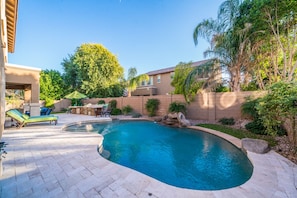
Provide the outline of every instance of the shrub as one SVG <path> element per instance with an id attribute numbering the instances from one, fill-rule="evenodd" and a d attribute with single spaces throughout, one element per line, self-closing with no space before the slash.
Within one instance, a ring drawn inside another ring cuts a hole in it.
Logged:
<path id="1" fill-rule="evenodd" d="M 145 107 L 148 112 L 149 116 L 151 116 L 151 117 L 156 115 L 156 111 L 158 110 L 158 107 L 160 103 L 158 99 L 148 99 L 148 100 L 145 105 Z"/>
<path id="2" fill-rule="evenodd" d="M 50 108 L 54 108 L 54 99 L 50 98 L 46 98 L 45 101 L 45 107 Z"/>
<path id="3" fill-rule="evenodd" d="M 276 135 L 284 132 L 280 132 L 284 126 L 288 134 L 288 137 L 293 146 L 297 146 L 297 141 L 296 122 L 295 118 L 297 114 L 297 109 L 295 104 L 297 97 L 297 82 L 277 82 L 270 86 L 268 90 L 268 94 L 263 97 L 257 106 L 258 113 L 259 111 L 260 118 L 268 134 L 272 135 Z M 284 124 L 289 123 L 291 124 Z"/>
<path id="4" fill-rule="evenodd" d="M 143 116 L 139 113 L 133 113 L 132 116 L 132 118 L 138 118 Z"/>
<path id="5" fill-rule="evenodd" d="M 230 88 L 221 84 L 220 86 L 219 84 L 219 86 L 215 88 L 215 92 L 229 92 L 230 90 Z"/>
<path id="6" fill-rule="evenodd" d="M 111 109 L 113 109 L 117 108 L 117 101 L 115 100 L 111 100 L 109 103 Z"/>
<path id="7" fill-rule="evenodd" d="M 225 125 L 234 125 L 235 123 L 235 122 L 234 118 L 222 118 L 218 121 L 222 124 Z"/>
<path id="8" fill-rule="evenodd" d="M 242 104 L 241 109 L 242 113 L 253 119 L 254 120 L 246 125 L 245 126 L 246 129 L 255 134 L 264 135 L 269 135 L 269 133 L 267 133 L 267 130 L 263 123 L 263 122 L 261 119 L 262 116 L 259 113 L 258 106 L 259 106 L 261 101 L 263 101 L 263 98 L 259 98 L 255 99 L 247 98 L 247 100 L 246 102 Z M 273 126 L 276 135 L 285 135 L 286 133 L 285 129 L 279 125 L 275 125 L 277 126 Z"/>
<path id="9" fill-rule="evenodd" d="M 125 106 L 124 106 L 122 110 L 123 114 L 126 115 L 132 112 L 133 108 L 129 105 Z"/>
<path id="10" fill-rule="evenodd" d="M 117 108 L 113 108 L 111 111 L 111 115 L 121 115 L 122 114 L 122 110 Z"/>
<path id="11" fill-rule="evenodd" d="M 251 123 L 246 124 L 245 128 L 249 131 L 255 134 L 264 135 L 271 135 L 267 133 L 266 129 L 260 120 L 256 120 L 258 121 L 249 122 Z M 281 126 L 277 126 L 275 130 L 277 135 L 280 136 L 287 135 L 287 134 L 286 130 L 282 127 Z"/>
<path id="12" fill-rule="evenodd" d="M 184 103 L 178 102 L 174 102 L 170 104 L 169 108 L 169 112 L 181 112 L 185 114 L 186 110 L 186 105 Z"/>
<path id="13" fill-rule="evenodd" d="M 97 104 L 105 104 L 105 101 L 103 100 L 99 100 Z"/>
<path id="14" fill-rule="evenodd" d="M 249 84 L 245 85 L 246 84 L 241 85 L 241 90 L 244 91 L 254 91 L 259 90 L 259 88 L 256 82 L 252 81 L 254 82 L 250 82 Z"/>
<path id="15" fill-rule="evenodd" d="M 266 133 L 265 128 L 260 120 L 255 120 L 257 121 L 253 121 L 245 125 L 245 128 L 249 131 L 255 134 L 263 135 L 267 135 L 267 131 Z"/>
<path id="16" fill-rule="evenodd" d="M 261 99 L 262 98 L 254 99 L 253 99 L 249 97 L 247 97 L 246 100 L 247 101 L 243 103 L 241 107 L 241 112 L 245 115 L 253 119 L 254 120 L 260 119 L 259 118 L 259 114 L 257 108 L 256 108 L 258 104 Z"/>

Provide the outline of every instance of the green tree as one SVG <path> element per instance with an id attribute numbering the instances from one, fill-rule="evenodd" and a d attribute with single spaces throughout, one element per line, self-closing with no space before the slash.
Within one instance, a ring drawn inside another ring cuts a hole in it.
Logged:
<path id="1" fill-rule="evenodd" d="M 123 85 L 123 69 L 118 62 L 117 58 L 101 44 L 83 44 L 77 48 L 74 54 L 67 59 L 64 59 L 62 64 L 64 68 L 65 72 L 65 81 L 69 82 L 69 85 L 74 89 L 80 90 L 85 93 L 90 97 L 105 97 L 118 96 L 123 94 L 124 87 Z"/>
<path id="2" fill-rule="evenodd" d="M 149 76 L 146 74 L 142 74 L 137 76 L 137 69 L 133 67 L 131 68 L 129 68 L 128 73 L 127 85 L 128 93 L 128 97 L 132 96 L 131 95 L 131 92 L 135 90 L 136 90 L 137 86 L 143 81 L 147 81 L 149 80 Z"/>
<path id="3" fill-rule="evenodd" d="M 174 94 L 183 94 L 189 100 L 191 100 L 192 96 L 196 95 L 197 91 L 202 88 L 205 82 L 204 77 L 204 76 L 199 75 L 201 76 L 196 75 L 197 78 L 190 78 L 190 82 L 188 82 L 188 86 L 185 90 L 185 82 L 190 73 L 196 68 L 192 67 L 192 62 L 186 63 L 180 62 L 175 68 L 174 72 L 174 76 L 172 81 L 171 84 L 174 88 Z M 195 80 L 199 78 L 201 80 Z"/>
<path id="4" fill-rule="evenodd" d="M 222 85 L 220 74 L 221 74 L 220 68 L 216 59 L 210 59 L 204 63 L 190 70 L 190 71 L 187 75 L 182 86 L 182 92 L 187 102 L 189 102 L 192 100 L 192 96 L 196 94 L 198 90 L 202 91 L 207 90 L 216 90 L 219 86 L 223 86 Z M 181 69 L 178 73 L 182 73 Z"/>
<path id="5" fill-rule="evenodd" d="M 188 75 L 193 69 L 192 64 L 191 62 L 187 63 L 180 62 L 175 68 L 174 73 L 173 79 L 171 82 L 171 84 L 174 88 L 174 94 L 184 94 L 184 84 L 185 80 Z M 194 90 L 191 89 L 190 93 L 194 92 L 196 95 L 197 90 L 198 89 Z M 191 85 L 193 85 L 192 82 Z"/>
<path id="6" fill-rule="evenodd" d="M 297 1 L 293 0 L 266 0 L 260 1 L 254 0 L 244 1 L 242 5 L 241 15 L 245 17 L 241 19 L 253 25 L 252 26 L 251 32 L 261 31 L 263 33 L 252 39 L 252 45 L 255 50 L 253 53 L 254 73 L 255 77 L 260 88 L 264 89 L 266 85 L 270 85 L 276 82 L 281 81 L 289 82 L 295 80 L 296 76 L 297 60 L 297 28 L 296 24 L 297 18 Z"/>
<path id="7" fill-rule="evenodd" d="M 297 82 L 291 82 L 289 83 L 281 81 L 276 83 L 275 83 L 270 87 L 268 91 L 269 91 L 267 95 L 260 99 L 258 104 L 257 104 L 256 108 L 259 114 L 259 118 L 260 118 L 268 134 L 276 135 L 278 131 L 280 126 L 284 126 L 287 132 L 288 132 L 288 136 L 291 142 L 296 146 L 297 144 L 297 130 L 296 126 L 297 104 Z"/>
<path id="8" fill-rule="evenodd" d="M 61 75 L 59 71 L 53 70 L 42 70 L 40 76 L 40 98 L 41 100 L 54 99 L 61 99 L 64 94 L 64 89 L 65 87 L 64 82 Z"/>
<path id="9" fill-rule="evenodd" d="M 72 55 L 68 55 L 68 58 L 64 58 L 62 63 L 60 64 L 62 65 L 64 70 L 63 79 L 66 85 L 68 85 L 67 87 L 68 91 L 66 92 L 70 93 L 75 90 L 80 90 L 81 85 L 81 81 L 79 78 L 78 72 L 78 68 L 76 64 L 75 66 L 73 59 L 74 59 L 74 56 Z"/>
<path id="10" fill-rule="evenodd" d="M 204 55 L 207 57 L 212 57 L 213 59 L 209 61 L 208 65 L 213 66 L 217 64 L 226 69 L 230 77 L 229 84 L 231 91 L 240 91 L 241 79 L 244 77 L 248 77 L 247 73 L 251 70 L 249 67 L 250 56 L 252 48 L 251 47 L 251 37 L 259 32 L 250 33 L 251 25 L 247 23 L 239 23 L 242 16 L 240 16 L 241 0 L 226 0 L 220 5 L 217 20 L 210 19 L 200 22 L 196 27 L 193 34 L 194 41 L 197 46 L 198 42 L 198 38 L 201 37 L 206 39 L 210 44 L 211 48 L 205 51 Z M 198 71 L 191 72 L 189 77 L 195 77 L 194 73 Z M 218 68 L 213 68 L 215 73 Z M 210 83 L 210 85 L 214 85 L 214 83 Z M 189 79 L 187 82 L 191 82 Z"/>

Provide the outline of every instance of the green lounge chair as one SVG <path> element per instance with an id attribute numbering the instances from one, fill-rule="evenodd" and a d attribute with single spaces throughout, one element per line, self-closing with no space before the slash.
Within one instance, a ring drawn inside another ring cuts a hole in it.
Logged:
<path id="1" fill-rule="evenodd" d="M 28 123 L 44 122 L 48 121 L 51 122 L 49 123 L 54 122 L 56 126 L 58 118 L 59 117 L 52 115 L 34 116 L 29 116 L 25 114 L 23 114 L 19 111 L 15 109 L 11 109 L 6 112 L 7 116 L 11 117 L 12 119 L 16 121 L 18 129 L 24 126 Z"/>

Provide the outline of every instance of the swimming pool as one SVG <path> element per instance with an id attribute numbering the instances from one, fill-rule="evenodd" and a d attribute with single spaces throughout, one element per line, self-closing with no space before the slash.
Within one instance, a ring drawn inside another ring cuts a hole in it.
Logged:
<path id="1" fill-rule="evenodd" d="M 160 181 L 177 187 L 200 190 L 216 190 L 229 188 L 241 185 L 247 181 L 251 176 L 253 171 L 253 167 L 251 163 L 243 152 L 232 144 L 225 140 L 214 135 L 199 131 L 190 129 L 166 127 L 153 122 L 145 121 L 114 121 L 111 123 L 88 124 L 70 127 L 68 130 L 75 131 L 88 130 L 100 133 L 104 135 L 103 147 L 111 153 L 109 160 L 138 171 L 154 178 Z"/>

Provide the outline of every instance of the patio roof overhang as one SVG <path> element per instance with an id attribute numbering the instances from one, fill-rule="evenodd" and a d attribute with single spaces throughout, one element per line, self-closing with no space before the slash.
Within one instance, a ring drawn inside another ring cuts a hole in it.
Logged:
<path id="1" fill-rule="evenodd" d="M 5 8 L 7 24 L 7 32 L 8 52 L 12 53 L 14 52 L 15 44 L 16 31 L 17 15 L 18 0 L 6 0 Z"/>

